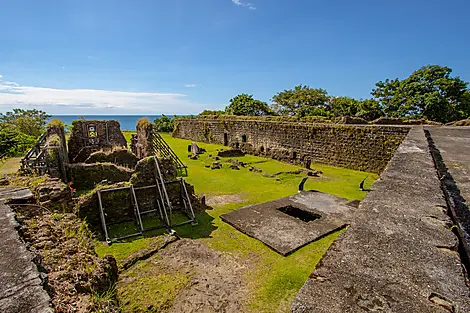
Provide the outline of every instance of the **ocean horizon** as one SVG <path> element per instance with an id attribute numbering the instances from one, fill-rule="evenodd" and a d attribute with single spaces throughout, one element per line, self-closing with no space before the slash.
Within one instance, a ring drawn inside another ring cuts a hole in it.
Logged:
<path id="1" fill-rule="evenodd" d="M 68 125 L 72 125 L 72 122 L 79 119 L 79 117 L 83 118 L 86 120 L 117 120 L 120 124 L 121 130 L 135 130 L 138 119 L 145 118 L 152 122 L 157 118 L 161 117 L 163 115 L 53 115 L 49 120 L 54 119 L 60 119 L 64 123 Z M 172 115 L 168 115 L 166 116 L 173 117 Z"/>

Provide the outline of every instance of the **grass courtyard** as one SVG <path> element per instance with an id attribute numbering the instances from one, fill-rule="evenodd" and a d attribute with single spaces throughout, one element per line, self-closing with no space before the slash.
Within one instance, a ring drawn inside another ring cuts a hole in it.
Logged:
<path id="1" fill-rule="evenodd" d="M 189 159 L 187 149 L 191 141 L 174 138 L 167 134 L 162 134 L 163 137 L 188 167 L 188 175 L 185 179 L 194 186 L 197 194 L 205 196 L 209 202 L 214 199 L 211 209 L 197 216 L 200 225 L 195 226 L 187 225 L 176 229 L 178 236 L 188 238 L 221 255 L 229 257 L 242 265 L 241 280 L 248 296 L 243 300 L 244 311 L 259 312 L 288 312 L 290 304 L 296 294 L 334 240 L 338 237 L 340 232 L 334 233 L 304 247 L 286 257 L 281 256 L 257 240 L 243 234 L 221 220 L 219 216 L 243 206 L 272 200 L 297 193 L 298 184 L 305 175 L 288 173 L 294 171 L 300 167 L 265 158 L 250 156 L 232 158 L 263 170 L 262 173 L 248 171 L 248 166 L 239 170 L 230 169 L 227 158 L 221 158 L 222 169 L 214 170 L 205 167 L 215 160 L 208 155 L 217 155 L 218 150 L 227 148 L 213 144 L 197 143 L 207 151 L 196 160 Z M 163 269 L 158 257 L 143 261 L 123 275 L 123 279 L 132 283 L 120 284 L 118 292 L 125 312 L 142 312 L 150 308 L 155 312 L 166 311 L 190 283 L 193 272 L 169 271 Z M 319 164 L 312 164 L 312 168 L 324 172 L 320 177 L 311 177 L 305 185 L 306 189 L 313 189 L 352 200 L 360 200 L 367 194 L 358 188 L 360 182 L 368 175 L 365 187 L 370 187 L 378 175 Z M 147 248 L 155 243 L 155 233 L 144 237 L 107 246 L 97 241 L 96 250 L 100 257 L 110 253 L 120 260 L 141 249 Z M 277 172 L 286 172 L 274 176 Z"/>

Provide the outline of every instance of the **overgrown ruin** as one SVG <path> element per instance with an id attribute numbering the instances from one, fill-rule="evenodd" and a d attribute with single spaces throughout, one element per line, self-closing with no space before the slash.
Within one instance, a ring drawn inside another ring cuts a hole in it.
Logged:
<path id="1" fill-rule="evenodd" d="M 228 118 L 178 119 L 173 137 L 227 146 L 239 153 L 267 157 L 303 166 L 295 174 L 322 179 L 321 172 L 309 168 L 313 162 L 381 174 L 361 203 L 312 190 L 303 191 L 304 179 L 297 194 L 267 202 L 240 206 L 222 215 L 221 219 L 238 230 L 262 242 L 284 257 L 340 229 L 342 233 L 325 254 L 289 306 L 292 313 L 324 312 L 470 312 L 468 280 L 469 252 L 468 174 L 470 161 L 470 134 L 468 128 L 413 125 L 371 125 L 355 124 L 362 121 L 342 121 L 350 124 L 323 124 L 262 118 Z M 151 268 L 164 268 L 182 280 L 175 294 L 197 301 L 205 297 L 217 297 L 215 311 L 228 312 L 244 311 L 238 299 L 247 298 L 237 280 L 226 280 L 231 275 L 240 276 L 239 260 L 220 261 L 229 257 L 188 239 L 178 240 L 171 230 L 202 218 L 207 208 L 204 200 L 182 177 L 192 172 L 147 121 L 140 121 L 129 149 L 116 121 L 76 121 L 67 146 L 61 126 L 52 126 L 22 164 L 25 171 L 38 173 L 40 181 L 25 188 L 6 188 L 3 197 L 20 216 L 19 234 L 32 248 L 30 252 L 34 257 L 25 266 L 34 261 L 39 267 L 46 266 L 51 279 L 47 291 L 67 295 L 67 288 L 77 289 L 65 305 L 52 296 L 53 306 L 61 312 L 70 309 L 74 300 L 76 310 L 98 311 L 102 303 L 85 304 L 95 288 L 106 293 L 116 281 L 119 270 L 127 282 L 118 284 L 118 288 L 139 283 L 135 279 L 139 267 L 126 271 L 138 262 L 169 246 L 162 252 L 169 264 L 153 258 Z M 112 257 L 98 258 L 91 250 L 91 230 L 95 237 L 110 243 L 158 229 L 171 232 L 172 236 L 157 237 L 151 248 L 141 250 L 118 262 Z M 40 286 L 40 275 L 33 269 L 34 283 L 25 287 L 32 292 L 16 300 L 30 306 L 35 298 L 43 310 L 47 310 L 49 299 Z M 51 249 L 57 254 L 70 253 L 87 261 L 54 261 L 38 259 L 40 249 Z M 186 276 L 191 270 L 218 280 L 202 282 L 210 292 L 198 290 L 199 281 L 190 283 Z M 245 164 L 235 159 L 218 162 L 219 156 L 215 155 L 210 159 L 232 170 L 243 168 Z M 196 309 L 197 303 L 174 303 L 173 312 Z M 61 276 L 60 270 L 64 265 L 80 268 L 71 277 Z M 199 147 L 194 144 L 188 147 L 189 159 L 197 163 Z M 72 204 L 72 189 L 87 191 Z M 8 214 L 9 206 L 4 204 L 0 188 L 0 209 Z M 79 242 L 67 232 L 67 227 L 81 234 Z M 257 176 L 261 170 L 252 165 L 246 168 Z M 232 293 L 218 293 L 225 282 Z M 116 304 L 111 301 L 106 312 L 115 312 Z M 224 150 L 217 153 L 224 157 L 237 158 Z M 1 307 L 14 308 L 13 304 L 0 301 Z M 171 311 L 168 303 L 163 303 L 161 308 Z M 58 220 L 57 211 L 66 214 Z M 207 176 L 213 171 L 206 164 Z M 54 211 L 42 211 L 38 205 Z M 63 237 L 68 245 L 59 244 Z M 265 178 L 278 179 L 274 174 Z"/>

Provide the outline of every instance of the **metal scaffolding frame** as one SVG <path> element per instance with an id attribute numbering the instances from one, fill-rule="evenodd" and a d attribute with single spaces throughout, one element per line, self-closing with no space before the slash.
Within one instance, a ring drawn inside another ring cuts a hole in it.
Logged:
<path id="1" fill-rule="evenodd" d="M 100 213 L 100 217 L 106 242 L 110 243 L 129 238 L 142 235 L 146 231 L 164 228 L 170 233 L 173 233 L 172 227 L 176 227 L 188 224 L 198 225 L 195 215 L 189 196 L 184 179 L 180 178 L 173 180 L 165 181 L 163 177 L 158 160 L 154 155 L 155 169 L 155 180 L 156 184 L 142 187 L 135 187 L 132 185 L 114 188 L 104 189 L 99 189 L 97 192 Z M 106 220 L 105 208 L 103 206 L 102 193 L 119 191 L 129 189 L 134 212 L 135 222 L 139 231 L 135 233 L 119 237 L 110 237 Z M 172 219 L 173 207 L 169 198 L 166 186 L 170 184 L 180 184 L 180 194 L 183 204 L 183 213 L 189 218 L 185 221 L 173 224 Z M 156 193 L 156 208 L 141 212 L 139 206 L 138 199 L 135 192 L 137 190 L 151 189 L 155 187 Z M 157 213 L 156 217 L 162 221 L 162 225 L 149 228 L 145 228 L 142 221 L 142 216 L 151 213 Z"/>

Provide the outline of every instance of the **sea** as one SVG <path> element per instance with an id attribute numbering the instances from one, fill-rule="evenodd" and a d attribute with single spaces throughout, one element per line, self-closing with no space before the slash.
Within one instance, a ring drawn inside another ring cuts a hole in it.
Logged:
<path id="1" fill-rule="evenodd" d="M 64 123 L 68 125 L 72 125 L 72 121 L 80 119 L 91 120 L 117 120 L 120 124 L 121 130 L 135 130 L 136 128 L 137 121 L 142 118 L 146 118 L 152 122 L 157 118 L 161 117 L 161 115 L 54 115 L 49 119 L 54 119 L 58 118 Z"/>

